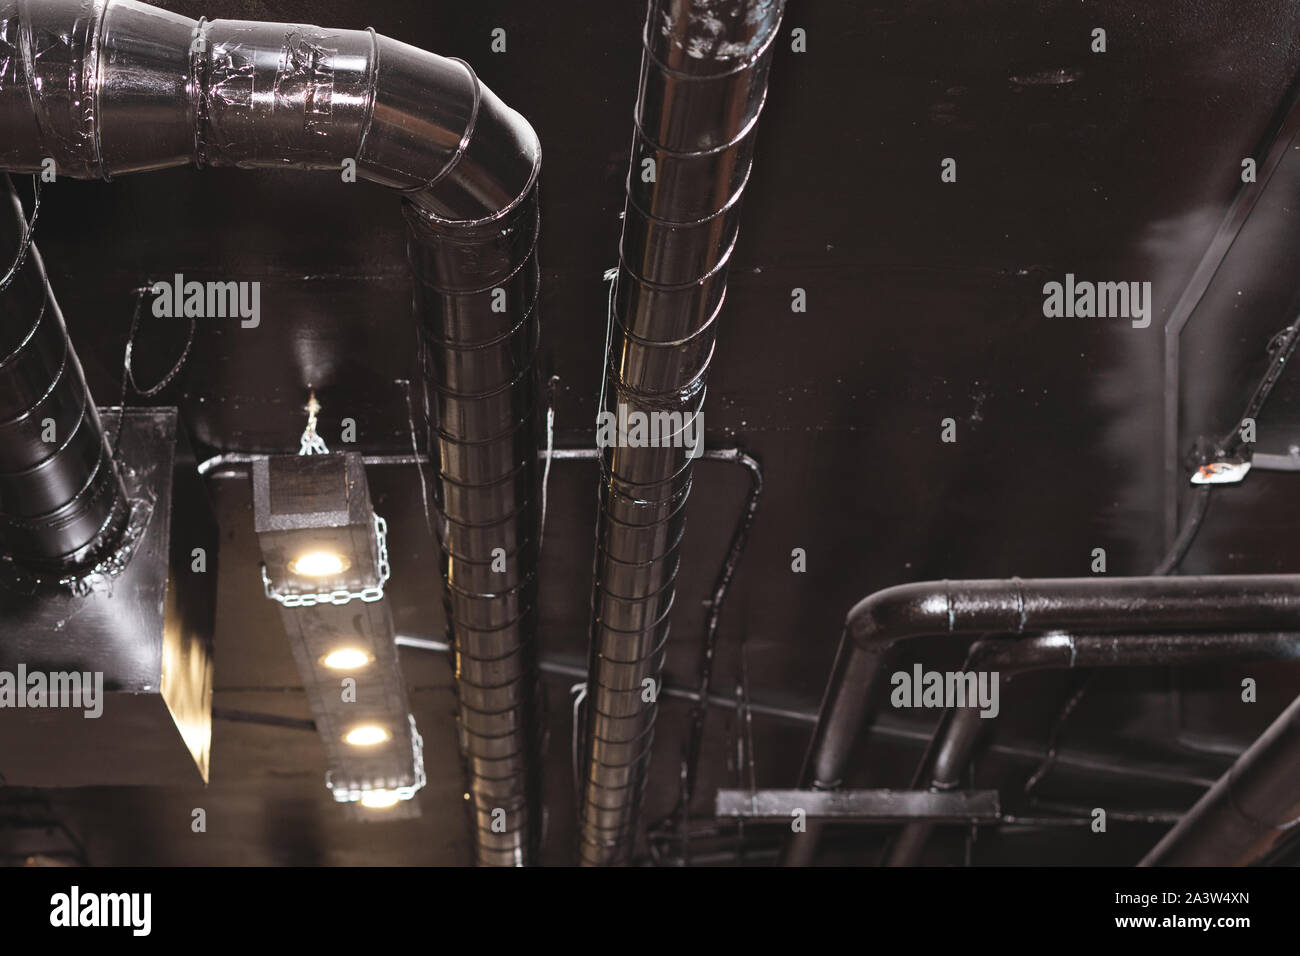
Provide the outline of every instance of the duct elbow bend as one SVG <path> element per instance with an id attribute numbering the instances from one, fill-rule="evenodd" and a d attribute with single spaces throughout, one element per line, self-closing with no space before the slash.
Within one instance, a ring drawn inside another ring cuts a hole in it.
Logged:
<path id="1" fill-rule="evenodd" d="M 46 172 L 51 160 L 57 175 L 88 180 L 183 165 L 292 168 L 341 170 L 395 189 L 434 225 L 483 223 L 500 219 L 521 206 L 534 189 L 540 167 L 541 147 L 530 125 L 481 83 L 468 65 L 364 30 L 338 30 L 294 24 L 231 20 L 195 20 L 131 0 L 0 0 L 0 167 L 13 172 Z"/>
<path id="2" fill-rule="evenodd" d="M 373 103 L 355 155 L 360 175 L 400 191 L 423 218 L 433 225 L 471 227 L 490 235 L 494 225 L 517 214 L 534 194 L 541 166 L 541 142 L 531 125 L 487 87 L 464 61 L 443 57 L 375 34 Z"/>

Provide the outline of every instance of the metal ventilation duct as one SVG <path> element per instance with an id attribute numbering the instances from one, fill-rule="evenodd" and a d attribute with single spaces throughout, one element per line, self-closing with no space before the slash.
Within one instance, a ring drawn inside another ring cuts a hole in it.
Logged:
<path id="1" fill-rule="evenodd" d="M 654 447 L 632 447 L 622 434 L 603 453 L 585 720 L 584 779 L 581 792 L 580 861 L 589 865 L 621 864 L 630 858 L 652 744 L 655 707 L 647 682 L 657 683 L 663 665 L 693 461 L 702 441 L 700 414 L 726 286 L 728 264 L 738 233 L 741 200 L 751 165 L 758 119 L 765 99 L 773 42 L 783 9 L 783 0 L 651 0 L 648 10 L 618 274 L 606 364 L 603 410 L 620 423 L 644 415 L 673 425 Z"/>
<path id="2" fill-rule="evenodd" d="M 431 453 L 437 462 L 443 560 L 460 700 L 460 736 L 468 770 L 478 863 L 528 863 L 536 834 L 535 666 L 532 649 L 536 527 L 534 461 L 536 450 L 535 388 L 539 143 L 531 126 L 480 83 L 469 66 L 367 31 L 233 20 L 197 21 L 129 0 L 0 0 L 0 170 L 38 171 L 49 157 L 61 176 L 91 179 L 189 164 L 334 170 L 353 163 L 358 176 L 402 192 L 416 289 L 415 308 L 422 335 Z M 493 559 L 503 552 L 506 571 L 493 571 Z"/>
<path id="3" fill-rule="evenodd" d="M 0 550 L 30 570 L 58 575 L 91 565 L 111 549 L 129 517 L 123 486 L 38 251 L 29 242 L 28 227 L 18 198 L 6 176 L 0 201 L 0 270 L 19 262 L 7 286 L 0 290 L 0 459 Z"/>

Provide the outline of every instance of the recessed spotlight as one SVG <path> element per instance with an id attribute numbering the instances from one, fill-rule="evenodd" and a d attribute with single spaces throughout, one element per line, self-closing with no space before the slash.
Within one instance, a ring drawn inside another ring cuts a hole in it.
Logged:
<path id="1" fill-rule="evenodd" d="M 351 563 L 345 556 L 329 551 L 309 551 L 288 562 L 288 570 L 293 574 L 305 577 L 317 578 L 341 574 L 349 568 Z"/>
<path id="2" fill-rule="evenodd" d="M 356 648 L 340 648 L 324 656 L 320 661 L 325 667 L 336 670 L 353 670 L 367 665 L 373 660 L 372 656 L 363 650 Z"/>
<path id="3" fill-rule="evenodd" d="M 344 736 L 345 742 L 354 746 L 372 746 L 387 741 L 391 736 L 388 730 L 380 726 L 372 724 L 356 726 Z"/>
<path id="4" fill-rule="evenodd" d="M 395 791 L 379 789 L 364 792 L 359 802 L 365 807 L 375 809 L 383 809 L 391 807 L 398 803 L 400 799 Z"/>

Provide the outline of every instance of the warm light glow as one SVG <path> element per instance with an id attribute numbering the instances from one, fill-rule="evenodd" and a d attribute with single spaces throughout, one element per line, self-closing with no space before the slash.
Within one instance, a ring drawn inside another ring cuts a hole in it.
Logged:
<path id="1" fill-rule="evenodd" d="M 389 790 L 373 790 L 364 792 L 360 801 L 362 806 L 374 809 L 382 809 L 391 807 L 400 801 L 396 792 Z"/>
<path id="2" fill-rule="evenodd" d="M 370 746 L 387 741 L 391 736 L 385 728 L 372 724 L 357 726 L 347 733 L 344 738 L 345 742 L 355 746 Z"/>
<path id="3" fill-rule="evenodd" d="M 364 651 L 356 648 L 341 648 L 326 655 L 321 661 L 325 667 L 337 670 L 350 670 L 362 667 L 370 663 L 372 657 Z"/>
<path id="4" fill-rule="evenodd" d="M 345 557 L 334 552 L 324 551 L 310 551 L 299 556 L 288 563 L 288 569 L 292 574 L 308 577 L 322 577 L 340 574 L 350 568 L 350 561 Z"/>

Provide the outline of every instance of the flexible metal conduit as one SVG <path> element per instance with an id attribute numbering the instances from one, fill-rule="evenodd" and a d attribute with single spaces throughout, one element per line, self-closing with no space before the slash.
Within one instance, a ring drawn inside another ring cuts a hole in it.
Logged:
<path id="1" fill-rule="evenodd" d="M 353 162 L 357 176 L 400 191 L 409 235 L 432 457 L 437 462 L 442 560 L 457 675 L 460 743 L 468 769 L 477 861 L 483 864 L 529 863 L 536 838 L 536 671 L 532 644 L 536 558 L 535 456 L 536 448 L 534 357 L 538 340 L 537 185 L 542 152 L 532 127 L 479 81 L 466 63 L 426 52 L 369 31 L 232 20 L 198 21 L 129 0 L 0 0 L 0 169 L 35 172 L 51 157 L 60 176 L 90 179 L 184 165 L 338 170 Z M 494 548 L 506 552 L 505 572 L 491 571 Z"/>
<path id="2" fill-rule="evenodd" d="M 89 566 L 112 549 L 129 516 L 125 492 L 38 251 L 32 245 L 0 296 L 0 550 L 31 571 L 58 575 Z M 22 206 L 7 176 L 0 200 L 0 276 L 19 259 L 27 231 Z"/>
<path id="3" fill-rule="evenodd" d="M 978 641 L 971 648 L 963 670 L 978 673 L 998 673 L 1004 682 L 1035 670 L 1189 665 L 1226 660 L 1294 660 L 1300 657 L 1300 633 L 1252 633 L 1218 634 L 1192 632 L 1175 634 L 1047 635 L 1028 638 L 995 638 Z M 946 791 L 959 789 L 981 734 L 993 721 L 982 718 L 977 707 L 953 709 L 937 734 L 932 767 L 928 769 L 931 790 Z M 905 826 L 886 857 L 888 866 L 916 865 L 936 824 L 918 821 Z"/>
<path id="4" fill-rule="evenodd" d="M 1157 577 L 1008 580 L 933 581 L 902 585 L 876 592 L 858 603 L 849 613 L 802 773 L 801 785 L 825 790 L 840 786 L 855 741 L 869 719 L 884 681 L 880 679 L 897 644 L 919 636 L 953 634 L 1028 634 L 1050 632 L 1142 633 L 1196 631 L 1280 631 L 1300 629 L 1300 577 L 1294 575 Z M 788 838 L 783 858 L 785 865 L 809 866 L 815 857 L 822 827 L 811 820 L 806 832 Z"/>
<path id="5" fill-rule="evenodd" d="M 1140 862 L 1139 866 L 1243 866 L 1263 862 L 1286 838 L 1294 835 L 1300 818 L 1300 698 L 1296 698 L 1265 731 Z"/>
<path id="6" fill-rule="evenodd" d="M 657 447 L 629 447 L 621 438 L 603 454 L 595 562 L 580 809 L 579 860 L 586 865 L 622 864 L 630 857 L 652 744 L 655 706 L 644 698 L 647 681 L 657 686 L 664 660 L 692 463 L 682 432 L 696 430 L 725 291 L 727 267 L 738 233 L 741 199 L 750 169 L 759 114 L 765 100 L 768 70 L 784 0 L 649 0 L 618 271 L 606 362 L 603 410 L 618 416 L 620 405 L 630 416 L 668 413 L 684 424 Z"/>

